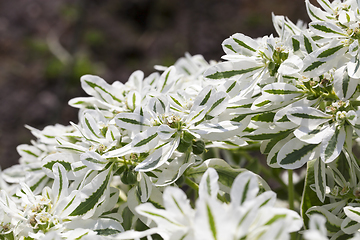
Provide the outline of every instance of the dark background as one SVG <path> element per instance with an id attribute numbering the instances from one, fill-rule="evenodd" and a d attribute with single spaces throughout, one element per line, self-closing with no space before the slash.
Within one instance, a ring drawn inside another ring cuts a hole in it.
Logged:
<path id="1" fill-rule="evenodd" d="M 20 0 L 14 1 L 0 0 L 0 167 L 4 169 L 16 163 L 19 157 L 16 151 L 16 146 L 23 143 L 28 143 L 34 138 L 24 126 L 26 124 L 42 130 L 47 125 L 58 123 L 66 125 L 71 121 L 77 122 L 77 111 L 66 104 L 71 98 L 85 95 L 80 86 L 79 77 L 84 74 L 95 74 L 101 76 L 110 83 L 116 80 L 125 82 L 133 71 L 140 69 L 147 75 L 154 71 L 153 65 L 157 64 L 169 66 L 188 51 L 191 55 L 202 54 L 206 60 L 219 60 L 223 54 L 221 42 L 234 33 L 240 32 L 252 37 L 259 37 L 275 33 L 271 20 L 271 13 L 288 16 L 294 23 L 299 19 L 309 22 L 303 0 L 140 0 Z"/>

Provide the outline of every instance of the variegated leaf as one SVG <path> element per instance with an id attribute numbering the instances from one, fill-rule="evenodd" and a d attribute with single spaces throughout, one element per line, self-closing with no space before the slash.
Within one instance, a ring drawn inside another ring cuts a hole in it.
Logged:
<path id="1" fill-rule="evenodd" d="M 136 135 L 133 140 L 130 144 L 133 149 L 134 152 L 138 152 L 139 153 L 148 151 L 154 149 L 157 145 L 159 141 L 158 133 L 157 132 L 158 128 L 156 125 L 155 127 L 151 127 L 147 129 L 147 130 Z"/>
<path id="2" fill-rule="evenodd" d="M 177 216 L 185 216 L 193 211 L 188 201 L 186 194 L 179 188 L 171 186 L 165 188 L 163 195 L 165 209 L 170 212 Z"/>
<path id="3" fill-rule="evenodd" d="M 141 202 L 146 202 L 150 197 L 152 190 L 152 183 L 150 179 L 146 174 L 141 172 L 139 175 L 140 176 L 140 180 L 137 181 L 139 182 L 137 187 L 137 191 L 140 197 Z"/>
<path id="4" fill-rule="evenodd" d="M 202 138 L 210 140 L 222 141 L 232 137 L 240 133 L 244 128 L 243 124 L 238 122 L 230 121 L 223 121 L 215 124 L 209 123 L 201 124 L 195 127 L 190 129 L 191 130 L 196 133 L 200 135 L 201 135 Z"/>
<path id="5" fill-rule="evenodd" d="M 334 23 L 326 21 L 315 21 L 309 24 L 311 30 L 317 35 L 327 38 L 335 38 L 347 36 L 346 32 L 342 29 L 334 24 Z"/>
<path id="6" fill-rule="evenodd" d="M 68 196 L 68 186 L 69 182 L 68 181 L 66 169 L 65 170 L 64 166 L 59 163 L 55 163 L 53 166 L 52 170 L 54 175 L 54 182 L 52 186 L 52 190 L 53 195 L 52 196 L 51 195 L 54 206 L 60 200 Z"/>
<path id="7" fill-rule="evenodd" d="M 315 129 L 319 125 L 329 121 L 332 117 L 332 116 L 325 113 L 315 108 L 311 107 L 292 107 L 294 108 L 290 108 L 286 114 L 287 118 L 294 123 L 308 128 L 311 130 Z"/>
<path id="8" fill-rule="evenodd" d="M 76 207 L 71 209 L 72 211 L 68 216 L 82 216 L 86 219 L 91 217 L 96 210 L 97 205 L 101 204 L 109 194 L 109 185 L 112 175 L 111 168 L 102 172 L 97 175 L 93 178 L 91 182 L 86 185 L 80 190 L 80 194 L 76 196 L 73 202 Z"/>
<path id="9" fill-rule="evenodd" d="M 230 55 L 234 54 L 238 54 L 248 56 L 254 56 L 258 48 L 259 47 L 257 42 L 253 39 L 240 33 L 236 33 L 227 39 L 223 41 L 222 46 L 225 53 Z"/>
<path id="10" fill-rule="evenodd" d="M 301 70 L 303 66 L 303 62 L 301 58 L 295 55 L 293 55 L 284 61 L 280 66 L 278 70 L 278 73 L 284 75 L 290 75 L 290 76 L 297 73 Z"/>
<path id="11" fill-rule="evenodd" d="M 120 114 L 116 115 L 114 119 L 115 119 L 116 124 L 118 127 L 132 131 L 138 132 L 143 131 L 148 127 L 150 126 L 150 123 L 148 119 L 141 115 L 136 113 L 118 113 Z"/>
<path id="12" fill-rule="evenodd" d="M 359 83 L 359 81 L 360 80 L 349 77 L 347 69 L 345 66 L 343 66 L 335 71 L 334 80 L 334 89 L 337 96 L 342 100 L 346 100 L 350 98 L 353 94 L 355 92 L 356 88 Z"/>
<path id="13" fill-rule="evenodd" d="M 254 199 L 257 195 L 259 190 L 259 185 L 258 180 L 255 174 L 249 171 L 245 171 L 247 172 L 240 173 L 235 179 L 230 193 L 231 199 L 231 204 L 234 204 L 234 206 L 239 206 L 243 205 L 246 201 L 250 201 Z"/>
<path id="14" fill-rule="evenodd" d="M 322 160 L 326 163 L 332 162 L 334 160 L 338 157 L 341 152 L 343 148 L 346 136 L 346 133 L 344 127 L 341 127 L 337 128 L 336 126 L 332 125 L 330 129 L 332 131 L 328 131 L 321 144 L 320 151 L 320 155 Z"/>
<path id="15" fill-rule="evenodd" d="M 308 12 L 308 15 L 312 21 L 328 21 L 329 16 L 330 18 L 333 17 L 329 14 L 325 12 L 311 4 L 309 0 L 305 0 L 307 12 Z"/>
<path id="16" fill-rule="evenodd" d="M 97 76 L 91 75 L 85 75 L 80 78 L 82 87 L 87 94 L 103 100 L 103 101 L 108 103 L 112 103 L 113 101 L 122 102 L 122 100 L 118 98 L 113 94 L 111 93 L 114 91 L 112 86 L 111 86 L 103 79 Z"/>
<path id="17" fill-rule="evenodd" d="M 357 56 L 352 57 L 350 61 L 348 62 L 347 63 L 348 75 L 352 78 L 359 79 L 360 77 L 360 63 L 359 54 L 355 55 Z"/>
<path id="18" fill-rule="evenodd" d="M 219 190 L 218 179 L 219 177 L 215 169 L 211 168 L 208 168 L 202 177 L 199 186 L 199 197 L 202 198 L 208 198 L 206 197 L 216 198 Z"/>
<path id="19" fill-rule="evenodd" d="M 105 167 L 108 162 L 106 159 L 99 154 L 95 152 L 89 151 L 90 152 L 86 152 L 80 155 L 80 159 L 84 165 L 88 166 L 90 169 L 95 170 L 101 170 Z"/>
<path id="20" fill-rule="evenodd" d="M 353 234 L 358 231 L 359 228 L 360 230 L 360 223 L 356 221 L 349 217 L 348 217 L 344 219 L 341 225 L 341 230 L 345 232 L 347 234 Z M 344 208 L 344 212 L 346 208 L 348 208 L 346 211 L 350 211 L 351 213 L 349 214 L 355 214 L 356 216 L 356 211 L 352 212 L 348 207 L 350 206 L 346 207 Z M 360 213 L 359 211 L 358 213 Z"/>
<path id="21" fill-rule="evenodd" d="M 233 168 L 226 162 L 224 160 L 215 158 L 213 159 L 209 159 L 203 162 L 202 164 L 195 167 L 192 167 L 187 170 L 186 175 L 191 178 L 194 178 L 196 182 L 200 182 L 201 178 L 205 171 L 209 168 L 213 168 L 217 171 L 219 178 L 218 182 L 221 190 L 230 193 L 230 189 L 233 184 L 234 181 L 238 174 L 248 170 L 240 168 L 239 169 Z M 266 189 L 267 190 L 271 190 L 270 189 L 266 182 L 259 177 L 258 176 L 258 180 L 262 187 Z"/>
<path id="22" fill-rule="evenodd" d="M 347 216 L 354 221 L 358 223 L 360 223 L 360 207 L 346 206 L 345 208 L 344 206 L 344 211 L 346 215 Z"/>
<path id="23" fill-rule="evenodd" d="M 42 160 L 42 166 L 48 176 L 54 178 L 53 171 L 53 167 L 55 163 L 59 163 L 60 164 L 69 172 L 71 169 L 71 163 L 73 162 L 69 161 L 69 160 L 73 159 L 71 155 L 72 154 L 64 153 L 55 153 L 49 155 Z"/>
<path id="24" fill-rule="evenodd" d="M 325 167 L 325 163 L 318 158 L 315 162 L 314 165 L 314 171 L 315 185 L 316 193 L 318 197 L 321 202 L 324 202 L 325 198 L 326 188 L 326 182 Z"/>
<path id="25" fill-rule="evenodd" d="M 294 131 L 294 135 L 300 140 L 307 143 L 312 144 L 317 144 L 321 143 L 326 135 L 330 130 L 329 131 L 329 126 L 326 122 L 324 125 L 318 126 L 314 129 L 308 129 L 307 127 L 303 126 L 301 126 Z"/>
<path id="26" fill-rule="evenodd" d="M 180 142 L 180 138 L 178 135 L 177 137 L 168 142 L 157 149 L 152 153 L 142 162 L 136 166 L 135 171 L 139 171 L 146 172 L 153 170 L 165 163 L 168 159 L 169 160 L 172 155 L 178 146 Z"/>
<path id="27" fill-rule="evenodd" d="M 176 134 L 176 129 L 172 128 L 169 126 L 165 124 L 163 124 L 159 126 L 157 130 L 158 135 L 161 140 L 168 140 L 175 132 Z"/>
<path id="28" fill-rule="evenodd" d="M 289 169 L 296 169 L 302 166 L 307 162 L 313 159 L 318 157 L 319 145 L 315 144 L 308 144 L 297 139 L 298 138 L 293 138 L 282 147 L 277 156 L 277 162 L 282 168 Z"/>
<path id="29" fill-rule="evenodd" d="M 231 79 L 236 80 L 241 77 L 239 76 L 244 76 L 248 77 L 253 75 L 260 70 L 263 66 L 262 64 L 250 59 L 244 59 L 234 62 L 228 61 L 230 62 L 223 62 L 211 67 L 207 70 L 205 71 L 204 76 L 209 79 L 214 80 L 218 80 Z"/>
<path id="30" fill-rule="evenodd" d="M 319 214 L 323 215 L 326 219 L 326 223 L 325 224 L 328 234 L 332 234 L 331 235 L 338 232 L 341 228 L 342 219 L 341 219 L 321 206 L 313 206 L 315 207 L 311 207 L 306 213 L 309 217 L 313 214 Z"/>

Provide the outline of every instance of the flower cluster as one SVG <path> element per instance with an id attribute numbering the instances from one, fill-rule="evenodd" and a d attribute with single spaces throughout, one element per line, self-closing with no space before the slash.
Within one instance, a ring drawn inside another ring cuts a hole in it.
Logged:
<path id="1" fill-rule="evenodd" d="M 69 105 L 79 109 L 79 121 L 68 126 L 54 125 L 40 130 L 26 126 L 37 139 L 29 144 L 21 144 L 17 149 L 21 157 L 19 164 L 0 172 L 0 239 L 137 239 L 145 237 L 149 239 L 288 239 L 303 227 L 304 239 L 359 239 L 360 219 L 360 166 L 353 147 L 359 145 L 360 127 L 360 49 L 360 0 L 317 0 L 320 8 L 306 0 L 305 4 L 311 21 L 307 26 L 301 22 L 294 24 L 287 17 L 273 15 L 273 23 L 278 36 L 271 35 L 256 39 L 237 33 L 224 40 L 222 46 L 225 53 L 222 62 L 208 62 L 200 55 L 186 55 L 170 67 L 156 66 L 157 71 L 145 77 L 142 71 L 135 71 L 124 84 L 118 81 L 109 84 L 98 76 L 86 75 L 81 78 L 81 86 L 89 96 L 70 99 Z M 279 178 L 277 169 L 288 169 L 289 209 L 274 206 L 280 203 L 263 178 L 233 164 L 243 166 L 236 155 L 242 150 L 258 147 L 267 157 L 268 172 L 285 188 L 285 183 Z M 292 170 L 303 167 L 307 165 L 302 196 L 294 200 Z M 294 201 L 300 205 L 301 216 L 295 212 Z"/>

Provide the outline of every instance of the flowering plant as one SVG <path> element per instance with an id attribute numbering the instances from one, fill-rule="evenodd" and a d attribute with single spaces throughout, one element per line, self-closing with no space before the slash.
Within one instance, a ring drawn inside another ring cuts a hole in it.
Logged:
<path id="1" fill-rule="evenodd" d="M 278 36 L 271 35 L 256 39 L 237 33 L 224 40 L 222 46 L 225 53 L 222 62 L 208 62 L 200 55 L 186 55 L 170 67 L 156 66 L 157 71 L 145 77 L 142 71 L 135 71 L 125 84 L 117 81 L 110 84 L 98 76 L 86 75 L 81 78 L 81 86 L 89 96 L 69 100 L 69 105 L 79 109 L 79 121 L 66 126 L 57 124 L 40 130 L 26 126 L 37 139 L 28 144 L 23 144 L 16 148 L 21 157 L 18 164 L 0 172 L 0 239 L 210 239 L 360 239 L 360 163 L 356 155 L 360 133 L 360 54 L 359 50 L 360 28 L 360 0 L 317 0 L 320 8 L 306 0 L 305 4 L 311 21 L 308 26 L 301 22 L 294 24 L 287 17 L 273 15 L 273 23 Z M 268 168 L 249 152 L 259 149 L 266 156 Z"/>

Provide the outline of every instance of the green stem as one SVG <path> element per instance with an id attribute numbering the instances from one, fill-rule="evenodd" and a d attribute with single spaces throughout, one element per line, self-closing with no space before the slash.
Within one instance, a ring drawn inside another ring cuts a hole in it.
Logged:
<path id="1" fill-rule="evenodd" d="M 191 188 L 197 192 L 198 192 L 199 188 L 198 184 L 197 184 L 189 178 L 187 176 L 185 179 L 185 183 Z"/>
<path id="2" fill-rule="evenodd" d="M 294 192 L 293 175 L 293 170 L 288 170 L 288 197 L 289 207 L 291 210 L 295 210 L 294 203 Z M 295 240 L 296 238 L 296 233 L 291 233 L 290 236 L 291 236 L 291 240 Z"/>
<path id="3" fill-rule="evenodd" d="M 293 175 L 293 170 L 288 170 L 288 196 L 289 208 L 292 210 L 296 209 L 294 207 L 294 192 Z"/>

